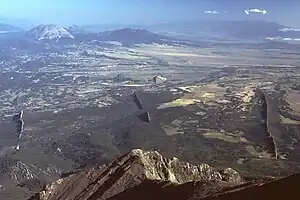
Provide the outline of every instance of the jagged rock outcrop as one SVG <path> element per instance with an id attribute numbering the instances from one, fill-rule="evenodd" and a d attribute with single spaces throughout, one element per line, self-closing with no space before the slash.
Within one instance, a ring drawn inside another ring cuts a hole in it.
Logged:
<path id="1" fill-rule="evenodd" d="M 242 183 L 242 181 L 237 172 L 231 169 L 224 170 L 225 172 L 221 173 L 208 165 L 205 164 L 195 165 L 180 161 L 176 158 L 169 159 L 165 158 L 156 151 L 144 151 L 139 149 L 135 149 L 116 160 L 106 167 L 97 167 L 79 172 L 58 180 L 51 184 L 46 186 L 44 190 L 32 197 L 30 200 L 95 200 L 97 199 L 102 200 L 111 198 L 126 191 L 139 187 L 143 187 L 148 184 L 158 187 L 162 186 L 166 187 L 177 186 L 187 183 L 193 184 L 197 182 L 208 183 L 206 182 L 215 183 L 212 185 L 236 185 Z"/>
<path id="2" fill-rule="evenodd" d="M 156 84 L 161 84 L 166 82 L 167 80 L 167 78 L 160 76 L 156 76 L 153 78 L 153 82 Z"/>
<path id="3" fill-rule="evenodd" d="M 247 182 L 240 177 L 239 173 L 229 167 L 219 172 L 207 164 L 194 165 L 180 161 L 176 158 L 169 159 L 165 158 L 156 151 L 144 151 L 139 149 L 135 149 L 117 159 L 109 165 L 96 167 L 88 170 L 84 170 L 74 173 L 70 173 L 66 176 L 47 186 L 40 192 L 29 199 L 32 200 L 128 200 L 126 199 L 135 200 L 164 200 L 168 199 L 177 200 L 241 200 L 239 199 L 248 200 L 258 199 L 263 200 L 300 199 L 300 193 L 298 188 L 300 183 L 300 174 L 293 175 L 282 179 L 269 177 L 253 179 Z"/>
<path id="4" fill-rule="evenodd" d="M 21 110 L 18 114 L 14 115 L 12 120 L 16 125 L 16 131 L 18 135 L 19 139 L 22 136 L 24 128 L 23 114 L 23 110 Z"/>
<path id="5" fill-rule="evenodd" d="M 197 182 L 190 182 L 183 184 L 169 184 L 165 182 L 160 182 L 146 181 L 137 187 L 129 189 L 109 199 L 112 200 L 125 200 L 129 199 L 134 200 L 141 200 L 139 199 L 148 200 L 164 200 L 168 199 L 177 200 L 251 200 L 255 199 L 264 200 L 300 199 L 300 193 L 298 189 L 300 181 L 300 175 L 296 174 L 286 178 L 280 179 L 260 179 L 235 186 L 226 182 L 215 181 Z"/>
<path id="6" fill-rule="evenodd" d="M 141 101 L 136 92 L 134 92 L 133 95 L 133 101 L 137 106 L 139 110 L 140 108 L 140 110 L 144 109 L 144 108 Z"/>
<path id="7" fill-rule="evenodd" d="M 278 118 L 278 114 L 276 113 L 277 107 L 275 100 L 270 97 L 267 93 L 260 89 L 257 89 L 256 92 L 259 98 L 261 99 L 262 103 L 262 114 L 265 119 L 266 133 L 266 146 L 269 152 L 273 155 L 275 159 L 278 159 L 278 152 L 279 152 L 275 138 L 280 138 L 281 136 L 281 131 L 277 129 L 277 124 L 279 124 Z"/>
<path id="8" fill-rule="evenodd" d="M 223 180 L 225 180 L 227 182 L 239 183 L 242 182 L 242 179 L 239 173 L 236 171 L 230 168 L 228 168 L 224 169 L 224 170 L 220 172 L 223 178 Z"/>
<path id="9" fill-rule="evenodd" d="M 149 112 L 145 112 L 143 113 L 138 116 L 140 120 L 144 122 L 149 123 L 151 122 L 151 117 Z"/>
<path id="10" fill-rule="evenodd" d="M 264 200 L 276 200 L 289 199 L 293 200 L 300 199 L 299 185 L 300 183 L 300 174 L 296 174 L 283 178 L 279 179 L 271 180 L 260 181 L 247 183 L 240 185 L 237 187 L 227 189 L 205 198 L 202 199 L 204 200 L 251 200 L 255 199 Z"/>

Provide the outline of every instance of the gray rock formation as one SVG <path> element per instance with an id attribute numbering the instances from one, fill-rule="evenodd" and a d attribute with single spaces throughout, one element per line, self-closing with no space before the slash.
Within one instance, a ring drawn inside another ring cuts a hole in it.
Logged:
<path id="1" fill-rule="evenodd" d="M 149 123 L 151 122 L 151 117 L 149 112 L 145 112 L 143 113 L 138 116 L 140 120 L 144 122 Z"/>
<path id="2" fill-rule="evenodd" d="M 21 110 L 18 114 L 14 115 L 14 116 L 12 120 L 15 122 L 16 126 L 16 131 L 18 135 L 18 137 L 21 137 L 23 133 L 24 127 L 23 114 L 23 110 Z"/>
<path id="3" fill-rule="evenodd" d="M 242 179 L 239 173 L 231 168 L 228 168 L 224 169 L 224 170 L 220 172 L 223 178 L 223 180 L 227 182 L 238 183 L 242 182 Z"/>
<path id="4" fill-rule="evenodd" d="M 160 76 L 156 76 L 153 78 L 153 82 L 156 84 L 161 84 L 166 82 L 167 80 L 167 78 Z"/>
<path id="5" fill-rule="evenodd" d="M 137 105 L 138 109 L 143 110 L 141 109 L 145 109 L 144 108 L 141 101 L 136 92 L 134 92 L 133 95 L 133 100 L 136 105 Z"/>
<path id="6" fill-rule="evenodd" d="M 177 158 L 168 159 L 164 157 L 156 151 L 144 151 L 140 149 L 135 149 L 116 160 L 106 167 L 95 167 L 91 169 L 82 171 L 60 179 L 53 183 L 46 186 L 44 190 L 32 197 L 31 200 L 67 200 L 108 199 L 127 190 L 137 187 L 144 184 L 148 181 L 154 181 L 174 185 L 179 185 L 191 182 L 208 181 L 222 183 L 226 180 L 228 180 L 237 184 L 242 182 L 237 172 L 231 169 L 224 170 L 223 174 L 206 164 L 193 165 L 189 163 L 179 161 Z"/>

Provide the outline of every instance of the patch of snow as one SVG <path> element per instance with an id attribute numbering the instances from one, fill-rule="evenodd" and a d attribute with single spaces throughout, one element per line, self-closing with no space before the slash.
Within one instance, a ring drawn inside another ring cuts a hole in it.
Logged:
<path id="1" fill-rule="evenodd" d="M 295 28 L 291 28 L 285 27 L 286 28 L 279 29 L 279 31 L 284 32 L 289 32 L 293 31 L 296 32 L 300 32 L 300 29 Z"/>
<path id="2" fill-rule="evenodd" d="M 203 13 L 208 14 L 219 14 L 219 12 L 214 10 L 215 11 L 213 11 L 208 10 Z"/>
<path id="3" fill-rule="evenodd" d="M 155 76 L 153 79 L 154 83 L 157 84 L 165 83 L 167 80 L 167 78 L 160 76 Z"/>
<path id="4" fill-rule="evenodd" d="M 268 37 L 264 38 L 267 40 L 276 41 L 300 41 L 300 38 L 289 38 L 285 37 L 285 38 L 277 36 L 278 37 Z"/>
<path id="5" fill-rule="evenodd" d="M 41 80 L 39 79 L 31 81 L 34 83 L 37 83 Z"/>
<path id="6" fill-rule="evenodd" d="M 249 9 L 245 10 L 245 14 L 248 15 L 250 15 L 252 13 L 260 13 L 264 15 L 268 14 L 268 11 L 264 9 L 259 9 L 255 8 L 253 9 Z"/>
<path id="7" fill-rule="evenodd" d="M 178 87 L 178 89 L 183 91 L 186 92 L 190 93 L 193 92 L 189 89 L 188 88 L 188 87 Z"/>
<path id="8" fill-rule="evenodd" d="M 60 26 L 52 24 L 48 24 L 50 25 L 40 25 L 30 30 L 27 34 L 27 35 L 32 37 L 37 40 L 46 40 L 44 39 L 53 40 L 58 40 L 61 38 L 67 38 L 74 39 L 74 36 L 70 33 L 64 28 Z"/>

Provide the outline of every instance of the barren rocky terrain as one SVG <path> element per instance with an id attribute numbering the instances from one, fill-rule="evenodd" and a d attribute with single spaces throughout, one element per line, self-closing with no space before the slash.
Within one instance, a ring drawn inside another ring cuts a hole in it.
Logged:
<path id="1" fill-rule="evenodd" d="M 72 195 L 78 199 L 97 199 L 120 198 L 124 195 L 131 195 L 131 190 L 122 194 L 116 182 L 109 186 L 103 183 L 92 184 L 90 189 L 96 197 L 86 197 L 93 194 L 81 192 L 88 188 L 82 187 L 72 193 L 65 192 L 82 181 L 88 186 L 89 181 L 119 181 L 110 176 L 108 171 L 112 169 L 125 176 L 125 180 L 130 180 L 125 187 L 145 189 L 150 185 L 172 191 L 182 187 L 190 188 L 190 181 L 197 182 L 191 188 L 199 187 L 203 189 L 201 181 L 210 180 L 211 172 L 215 172 L 217 184 L 208 183 L 207 193 L 199 194 L 201 198 L 207 195 L 216 195 L 217 191 L 236 186 L 221 174 L 222 170 L 230 168 L 237 172 L 241 178 L 237 186 L 242 189 L 250 177 L 254 177 L 252 185 L 260 185 L 256 181 L 266 182 L 256 177 L 283 177 L 299 172 L 300 168 L 299 146 L 300 108 L 300 79 L 299 44 L 265 40 L 257 42 L 239 41 L 213 41 L 209 40 L 193 41 L 158 35 L 144 30 L 130 29 L 123 29 L 115 31 L 93 34 L 80 33 L 71 40 L 44 41 L 33 38 L 9 39 L 1 40 L 0 83 L 0 199 L 26 199 L 46 188 L 46 193 L 38 193 L 41 199 L 59 199 L 59 196 L 47 196 L 47 189 L 52 190 L 51 183 L 60 180 L 68 184 L 57 188 L 58 195 L 68 196 Z M 191 177 L 184 178 L 179 175 L 166 175 L 165 171 L 154 177 L 144 176 L 145 166 L 132 165 L 131 149 L 142 148 L 144 152 L 157 151 L 164 157 L 171 158 L 176 157 L 183 162 L 189 162 L 183 166 L 195 166 L 202 162 L 209 173 L 205 173 L 205 179 L 200 169 Z M 119 158 L 123 160 L 130 163 L 120 168 L 108 164 Z M 92 178 L 88 180 L 82 178 L 91 173 Z M 126 175 L 123 169 L 128 167 L 132 167 Z M 188 192 L 182 199 L 188 198 L 193 193 Z M 75 175 L 67 176 L 74 171 L 80 171 Z"/>
<path id="2" fill-rule="evenodd" d="M 182 200 L 211 199 L 218 199 L 222 200 L 229 199 L 251 199 L 255 198 L 264 199 L 296 199 L 300 197 L 296 187 L 300 183 L 299 175 L 295 175 L 285 178 L 257 178 L 251 181 L 248 177 L 243 178 L 235 170 L 228 168 L 218 171 L 208 165 L 204 164 L 194 165 L 180 161 L 174 157 L 172 159 L 164 158 L 156 151 L 149 152 L 136 149 L 120 157 L 107 166 L 97 167 L 87 170 L 76 172 L 58 180 L 50 185 L 46 185 L 42 191 L 30 198 L 30 200 L 54 200 L 58 199 L 65 200 L 91 200 L 110 199 L 114 200 L 129 199 L 175 199 Z"/>

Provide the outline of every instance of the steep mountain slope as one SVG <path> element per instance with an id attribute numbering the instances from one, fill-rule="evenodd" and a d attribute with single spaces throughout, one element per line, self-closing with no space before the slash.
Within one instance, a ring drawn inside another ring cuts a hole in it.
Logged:
<path id="1" fill-rule="evenodd" d="M 46 25 L 40 25 L 28 31 L 26 34 L 29 37 L 36 40 L 58 40 L 62 38 L 74 39 L 74 36 L 70 33 L 64 28 L 60 26 L 53 24 L 50 24 Z"/>
<path id="2" fill-rule="evenodd" d="M 235 188 L 230 189 L 221 193 L 216 194 L 210 197 L 204 198 L 204 200 L 241 200 L 239 199 L 247 200 L 251 200 L 255 199 L 266 200 L 273 199 L 271 200 L 294 199 L 300 199 L 299 185 L 300 183 L 300 174 L 296 174 L 285 178 L 268 181 L 242 185 Z"/>
<path id="3" fill-rule="evenodd" d="M 30 200 L 38 200 L 71 199 L 75 200 L 92 199 L 108 199 L 129 189 L 147 184 L 170 185 L 178 186 L 180 184 L 187 183 L 193 181 L 211 181 L 226 185 L 235 185 L 241 183 L 242 179 L 237 172 L 229 168 L 221 172 L 216 171 L 215 169 L 205 164 L 195 165 L 179 161 L 177 158 L 168 159 L 163 157 L 157 151 L 143 151 L 139 149 L 136 149 L 122 156 L 106 167 L 96 167 L 89 170 L 82 171 L 59 180 L 54 183 L 49 185 L 41 192 Z"/>
<path id="4" fill-rule="evenodd" d="M 230 168 L 225 169 L 220 172 L 205 164 L 195 165 L 179 161 L 177 158 L 168 159 L 163 157 L 157 151 L 144 151 L 137 149 L 122 156 L 107 166 L 101 166 L 71 174 L 58 180 L 54 183 L 46 186 L 43 191 L 30 198 L 30 200 L 88 200 L 109 199 L 113 200 L 132 199 L 173 199 L 178 200 L 209 199 L 242 199 L 249 200 L 254 198 L 263 199 L 281 199 L 284 197 L 291 199 L 296 196 L 300 197 L 300 192 L 296 189 L 300 182 L 300 175 L 294 175 L 283 179 L 265 178 L 256 179 L 248 182 L 244 181 L 236 171 Z"/>
<path id="5" fill-rule="evenodd" d="M 268 179 L 262 179 L 235 186 L 233 186 L 227 183 L 215 181 L 205 182 L 191 182 L 177 185 L 175 184 L 169 184 L 165 182 L 151 181 L 147 180 L 137 187 L 129 189 L 109 199 L 112 200 L 138 199 L 149 200 L 155 199 L 160 200 L 170 199 L 177 200 L 221 200 L 251 200 L 255 199 L 266 200 L 299 199 L 300 195 L 298 191 L 298 186 L 300 182 L 300 175 L 296 174 L 285 178 L 272 180 Z"/>

